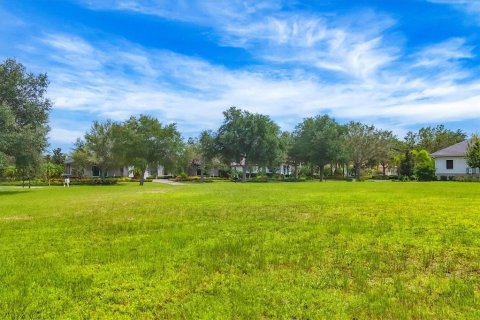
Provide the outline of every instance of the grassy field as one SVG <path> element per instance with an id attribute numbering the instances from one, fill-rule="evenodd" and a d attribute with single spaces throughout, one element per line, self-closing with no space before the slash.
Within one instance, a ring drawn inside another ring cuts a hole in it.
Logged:
<path id="1" fill-rule="evenodd" d="M 392 319 L 480 319 L 480 184 L 447 182 L 423 183 L 368 182 L 360 183 L 335 182 L 242 184 L 217 182 L 176 186 L 149 183 L 143 187 L 133 184 L 103 187 L 55 187 L 26 190 L 0 186 L 0 319 L 146 319 L 155 318 L 216 319 L 257 319 L 268 318 L 301 319 L 369 319 L 373 318 Z"/>

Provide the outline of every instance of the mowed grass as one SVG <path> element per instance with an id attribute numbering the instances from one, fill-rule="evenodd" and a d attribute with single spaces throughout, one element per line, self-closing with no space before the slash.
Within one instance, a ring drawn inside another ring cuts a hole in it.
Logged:
<path id="1" fill-rule="evenodd" d="M 177 186 L 149 183 L 143 187 L 133 184 L 103 187 L 54 187 L 28 190 L 0 187 L 0 319 L 144 319 L 157 318 L 178 319 L 256 319 L 269 318 L 292 319 L 424 319 L 480 319 L 480 184 L 442 182 L 420 183 L 365 182 L 361 183 L 334 182 L 242 184 L 217 182 Z"/>

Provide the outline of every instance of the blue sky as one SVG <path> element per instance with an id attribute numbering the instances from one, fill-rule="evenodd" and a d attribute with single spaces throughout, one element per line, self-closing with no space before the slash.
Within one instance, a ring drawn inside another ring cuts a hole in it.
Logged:
<path id="1" fill-rule="evenodd" d="M 451 129 L 461 129 L 469 133 L 478 133 L 480 124 L 480 1 L 460 0 L 390 0 L 258 1 L 74 0 L 0 0 L 0 59 L 14 57 L 33 72 L 47 72 L 51 82 L 48 93 L 54 104 L 50 119 L 50 148 L 60 147 L 68 151 L 77 137 L 82 137 L 94 120 L 111 119 L 121 121 L 132 115 L 150 114 L 164 123 L 176 122 L 184 137 L 195 137 L 202 129 L 217 129 L 223 120 L 222 111 L 231 106 L 269 115 L 285 130 L 292 130 L 303 118 L 320 114 L 329 114 L 341 122 L 356 120 L 390 130 L 402 138 L 407 131 L 442 123 Z"/>

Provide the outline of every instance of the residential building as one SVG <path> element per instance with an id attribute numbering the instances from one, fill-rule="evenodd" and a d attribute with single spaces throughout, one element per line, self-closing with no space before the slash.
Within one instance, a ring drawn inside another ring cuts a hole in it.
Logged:
<path id="1" fill-rule="evenodd" d="M 449 179 L 456 176 L 462 176 L 476 174 L 480 173 L 480 168 L 471 168 L 467 165 L 466 161 L 465 156 L 467 149 L 468 141 L 466 140 L 443 149 L 435 152 L 431 154 L 431 157 L 434 158 L 435 162 L 436 173 L 437 179 L 443 179 L 441 180 Z"/>

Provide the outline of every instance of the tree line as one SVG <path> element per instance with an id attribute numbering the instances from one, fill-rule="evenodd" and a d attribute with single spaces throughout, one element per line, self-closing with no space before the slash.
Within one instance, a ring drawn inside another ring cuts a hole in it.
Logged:
<path id="1" fill-rule="evenodd" d="M 241 178 L 245 182 L 249 168 L 254 167 L 261 171 L 275 172 L 281 165 L 290 167 L 294 179 L 304 175 L 324 180 L 327 170 L 329 175 L 362 177 L 362 170 L 381 167 L 384 177 L 388 168 L 396 168 L 402 177 L 414 177 L 427 180 L 434 177 L 435 169 L 430 153 L 466 139 L 467 135 L 461 130 L 452 131 L 441 125 L 425 127 L 415 132 L 408 132 L 402 141 L 390 131 L 359 122 L 339 123 L 327 114 L 306 118 L 291 131 L 283 131 L 269 116 L 251 112 L 235 107 L 231 107 L 223 112 L 223 122 L 217 130 L 204 130 L 196 137 L 183 140 L 175 124 L 163 124 L 157 119 L 147 115 L 133 116 L 121 123 L 112 120 L 94 121 L 89 131 L 75 143 L 74 150 L 70 155 L 75 164 L 75 174 L 82 175 L 87 167 L 97 166 L 101 174 L 106 175 L 109 170 L 119 166 L 133 166 L 142 179 L 147 170 L 161 165 L 174 174 L 186 173 L 192 165 L 201 171 L 201 176 L 212 167 L 219 167 L 228 171 L 232 163 L 242 167 Z M 47 179 L 60 173 L 66 155 L 58 148 L 46 156 L 48 125 L 48 114 L 53 105 L 46 95 L 48 80 L 47 75 L 28 73 L 23 65 L 12 59 L 7 59 L 0 67 L 0 174 L 4 176 L 8 172 L 14 172 L 17 176 L 28 180 L 41 174 Z"/>
<path id="2" fill-rule="evenodd" d="M 323 180 L 325 176 L 325 169 L 329 167 L 329 174 L 343 177 L 350 175 L 360 179 L 362 170 L 381 166 L 384 177 L 386 168 L 398 168 L 400 176 L 425 180 L 435 179 L 434 163 L 429 154 L 434 151 L 464 140 L 467 134 L 459 130 L 452 131 L 442 126 L 421 128 L 418 132 L 409 132 L 402 142 L 391 131 L 379 129 L 374 126 L 352 121 L 343 125 L 327 115 L 305 118 L 292 132 L 284 131 L 268 116 L 243 110 L 236 107 L 232 107 L 223 112 L 224 119 L 222 125 L 216 130 L 202 131 L 197 138 L 191 138 L 184 143 L 174 124 L 164 126 L 155 118 L 144 115 L 133 117 L 122 123 L 110 121 L 94 122 L 90 130 L 83 139 L 78 140 L 72 156 L 75 162 L 86 168 L 92 165 L 97 165 L 104 174 L 111 168 L 122 165 L 132 165 L 138 170 L 142 179 L 147 168 L 154 168 L 160 164 L 175 174 L 187 173 L 189 166 L 196 166 L 200 169 L 202 178 L 209 168 L 222 166 L 227 169 L 233 164 L 241 167 L 242 180 L 246 182 L 249 168 L 255 167 L 260 171 L 276 172 L 283 164 L 293 167 L 293 177 L 298 179 L 303 169 L 303 174 Z"/>

